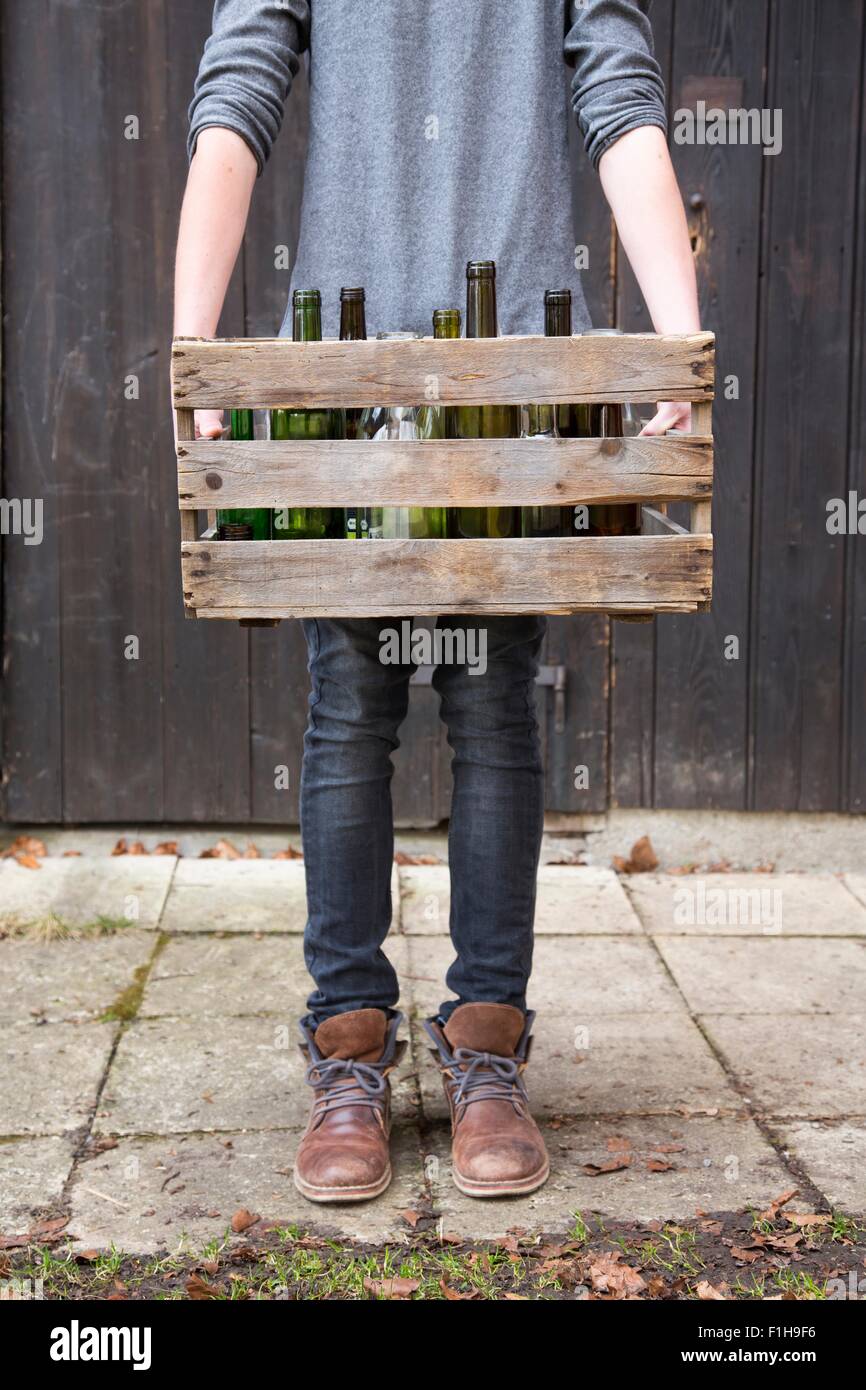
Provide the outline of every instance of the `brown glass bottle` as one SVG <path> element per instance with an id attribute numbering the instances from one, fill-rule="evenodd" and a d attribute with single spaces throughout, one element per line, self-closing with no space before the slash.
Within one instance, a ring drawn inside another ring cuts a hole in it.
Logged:
<path id="1" fill-rule="evenodd" d="M 467 266 L 466 337 L 497 337 L 498 331 L 495 276 L 496 270 L 494 261 L 470 261 Z M 448 537 L 485 538 L 520 536 L 520 509 L 515 507 L 448 508 Z M 515 405 L 486 404 L 474 406 L 460 406 L 455 411 L 456 437 L 465 439 L 494 438 L 519 438 L 521 430 L 520 407 Z"/>

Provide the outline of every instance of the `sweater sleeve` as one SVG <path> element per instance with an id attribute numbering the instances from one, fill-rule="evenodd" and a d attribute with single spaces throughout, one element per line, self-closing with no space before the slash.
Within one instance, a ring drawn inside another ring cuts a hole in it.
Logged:
<path id="1" fill-rule="evenodd" d="M 205 44 L 189 112 L 188 156 L 192 159 L 200 132 L 209 126 L 232 129 L 246 141 L 254 155 L 261 175 L 281 126 L 285 104 L 303 52 L 309 42 L 309 0 L 215 0 L 211 33 Z"/>
<path id="2" fill-rule="evenodd" d="M 635 0 L 568 0 L 568 17 L 564 48 L 566 60 L 575 70 L 571 85 L 572 105 L 592 163 L 595 168 L 606 150 L 628 131 L 644 125 L 654 125 L 666 130 L 665 91 L 659 65 L 654 56 L 651 25 Z"/>

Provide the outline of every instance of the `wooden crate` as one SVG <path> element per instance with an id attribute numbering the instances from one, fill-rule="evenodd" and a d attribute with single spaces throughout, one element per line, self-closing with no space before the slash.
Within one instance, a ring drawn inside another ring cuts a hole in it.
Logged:
<path id="1" fill-rule="evenodd" d="M 173 346 L 173 400 L 176 413 L 184 601 L 190 617 L 250 620 L 312 616 L 344 617 L 601 611 L 620 615 L 696 611 L 708 607 L 712 583 L 711 503 L 713 460 L 711 417 L 714 383 L 714 338 L 704 335 L 649 335 L 298 343 L 283 339 L 177 339 Z M 194 409 L 409 405 L 431 400 L 440 404 L 693 401 L 693 434 L 659 438 L 406 441 L 195 441 Z M 642 502 L 641 536 L 476 540 L 294 540 L 221 542 L 201 533 L 201 512 L 242 507 L 452 506 L 559 505 Z M 668 502 L 690 503 L 689 530 L 665 516 Z"/>

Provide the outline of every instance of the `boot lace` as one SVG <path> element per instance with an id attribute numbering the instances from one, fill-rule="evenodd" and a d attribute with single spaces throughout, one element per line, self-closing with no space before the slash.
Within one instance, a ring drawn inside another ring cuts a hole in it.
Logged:
<path id="1" fill-rule="evenodd" d="M 354 1059 L 329 1058 L 310 1063 L 305 1072 L 305 1082 L 314 1089 L 319 1117 L 348 1106 L 356 1106 L 376 1109 L 382 1107 L 387 1089 L 385 1070 L 387 1064 L 360 1062 Z"/>
<path id="2" fill-rule="evenodd" d="M 454 1104 L 466 1106 L 480 1100 L 507 1100 L 518 1110 L 521 1102 L 529 1099 L 520 1072 L 520 1060 L 465 1048 L 456 1048 L 453 1053 L 451 1059 L 443 1062 L 444 1069 L 456 1085 Z"/>

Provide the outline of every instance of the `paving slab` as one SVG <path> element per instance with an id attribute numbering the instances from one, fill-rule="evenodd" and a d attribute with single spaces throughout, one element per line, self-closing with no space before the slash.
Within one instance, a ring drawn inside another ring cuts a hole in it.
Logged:
<path id="1" fill-rule="evenodd" d="M 66 938 L 48 943 L 14 938 L 0 941 L 0 1023 L 32 1023 L 34 1018 L 43 1018 L 49 1022 L 85 1020 L 100 1016 L 134 980 L 134 970 L 146 963 L 154 949 L 155 939 L 152 933 L 127 927 L 105 935 Z"/>
<path id="2" fill-rule="evenodd" d="M 680 1113 L 722 1109 L 735 1113 L 743 1105 L 695 1023 L 685 1014 L 588 1015 L 581 1024 L 568 1016 L 544 1013 L 536 1023 L 531 1061 L 526 1077 L 533 1112 L 538 1119 L 559 1115 L 590 1115 Z M 448 1112 L 439 1073 L 431 1057 L 427 1035 L 416 1024 L 415 1051 L 418 1060 L 424 1117 L 445 1118 Z"/>
<path id="3" fill-rule="evenodd" d="M 263 935 L 213 939 L 197 935 L 174 938 L 166 945 L 149 976 L 138 1017 L 177 1016 L 227 1017 L 270 1013 L 296 1021 L 307 1012 L 306 1000 L 314 985 L 304 962 L 302 937 Z M 391 935 L 383 950 L 401 977 L 405 971 L 405 941 L 399 936 Z M 408 1007 L 403 1000 L 397 1007 Z"/>
<path id="4" fill-rule="evenodd" d="M 585 1119 L 553 1127 L 542 1126 L 551 1160 L 551 1177 L 542 1189 L 528 1197 L 482 1201 L 462 1195 L 450 1180 L 450 1142 L 446 1126 L 437 1126 L 424 1135 L 425 1166 L 445 1231 L 476 1240 L 493 1240 L 513 1228 L 561 1233 L 572 1227 L 576 1213 L 597 1213 L 616 1219 L 641 1221 L 695 1218 L 696 1212 L 731 1211 L 752 1204 L 761 1208 L 793 1183 L 785 1167 L 752 1121 L 744 1118 L 693 1119 L 680 1121 L 629 1118 L 613 1122 Z M 602 1165 L 621 1155 L 631 1155 L 631 1165 L 619 1171 L 590 1177 L 584 1171 L 584 1164 Z M 648 1171 L 649 1159 L 673 1165 L 671 1171 Z M 793 1200 L 791 1210 L 805 1210 L 810 1204 Z"/>
<path id="5" fill-rule="evenodd" d="M 866 874 L 849 873 L 843 876 L 843 881 L 848 890 L 853 894 L 857 901 L 866 907 Z"/>
<path id="6" fill-rule="evenodd" d="M 656 944 L 694 1013 L 735 1013 L 742 1014 L 839 1013 L 862 1007 L 866 996 L 866 943 L 830 938 L 817 942 L 804 938 L 674 938 L 660 935 Z"/>
<path id="7" fill-rule="evenodd" d="M 533 971 L 529 989 L 529 1005 L 541 1015 L 548 1012 L 567 1013 L 576 1027 L 588 1014 L 684 1011 L 685 1005 L 658 958 L 652 943 L 643 937 L 622 936 L 616 937 L 582 937 L 540 938 L 535 942 Z M 416 1009 L 423 1015 L 434 1013 L 449 993 L 444 983 L 445 974 L 455 955 L 449 938 L 409 936 L 409 970 Z"/>
<path id="8" fill-rule="evenodd" d="M 543 866 L 539 869 L 535 924 L 536 935 L 567 935 L 641 933 L 641 924 L 630 905 L 617 876 L 612 870 L 592 867 Z M 449 930 L 450 894 L 449 870 L 447 865 L 400 867 L 402 928 L 410 935 L 447 935 Z"/>
<path id="9" fill-rule="evenodd" d="M 0 1143 L 0 1233 L 8 1235 L 24 1233 L 29 1229 L 34 1213 L 56 1207 L 62 1197 L 65 1184 L 73 1166 L 74 1144 L 64 1137 L 29 1138 Z"/>
<path id="10" fill-rule="evenodd" d="M 753 1104 L 755 1112 L 766 1116 L 819 1118 L 862 1115 L 866 1109 L 866 1014 L 811 1015 L 801 1014 L 755 1016 L 751 1014 L 707 1015 L 701 1020 L 711 1040 Z"/>
<path id="11" fill-rule="evenodd" d="M 0 1026 L 0 1136 L 59 1135 L 75 1130 L 86 1123 L 97 1099 L 99 1086 L 110 1056 L 119 1025 L 89 1022 L 81 1024 L 67 1023 Z"/>
<path id="12" fill-rule="evenodd" d="M 278 1014 L 244 1017 L 139 1018 L 126 1030 L 119 1043 L 94 1124 L 94 1132 L 101 1134 L 167 1134 L 299 1127 L 306 1123 L 311 1093 L 304 1081 L 305 1064 L 298 1047 L 297 1008 Z M 411 1084 L 401 1080 L 415 1070 L 409 1051 L 394 1078 L 394 1110 L 397 1115 L 415 1115 L 418 1101 Z"/>
<path id="13" fill-rule="evenodd" d="M 167 1248 L 175 1251 L 181 1243 L 195 1251 L 228 1231 L 233 1213 L 242 1207 L 266 1220 L 300 1226 L 302 1230 L 375 1242 L 406 1240 L 411 1233 L 398 1212 L 417 1207 L 424 1186 L 418 1136 L 411 1125 L 396 1128 L 391 1146 L 394 1178 L 385 1195 L 370 1203 L 321 1206 L 307 1202 L 293 1187 L 291 1172 L 300 1130 L 221 1135 L 132 1138 L 122 1139 L 116 1148 L 78 1164 L 71 1187 L 71 1215 L 69 1230 L 75 1249 L 116 1247 L 129 1252 L 148 1253 Z"/>
<path id="14" fill-rule="evenodd" d="M 732 874 L 680 875 L 633 875 L 625 879 L 626 890 L 645 928 L 651 933 L 702 936 L 715 935 L 748 936 L 759 935 L 866 936 L 866 897 L 859 903 L 838 878 L 829 874 Z"/>
<path id="15" fill-rule="evenodd" d="M 41 859 L 39 870 L 25 869 L 12 860 L 0 861 L 0 924 L 20 926 L 38 922 L 53 914 L 66 926 L 79 927 L 95 924 L 101 918 L 128 923 L 141 928 L 157 928 L 177 861 L 171 856 L 118 856 L 114 857 Z"/>
<path id="16" fill-rule="evenodd" d="M 862 1217 L 866 1210 L 866 1124 L 862 1122 L 833 1123 L 813 1121 L 782 1126 L 775 1134 L 784 1147 L 807 1173 L 812 1182 L 833 1209 Z"/>
<path id="17" fill-rule="evenodd" d="M 259 932 L 302 933 L 306 922 L 304 861 L 180 859 L 162 919 L 162 930 L 169 932 Z"/>

